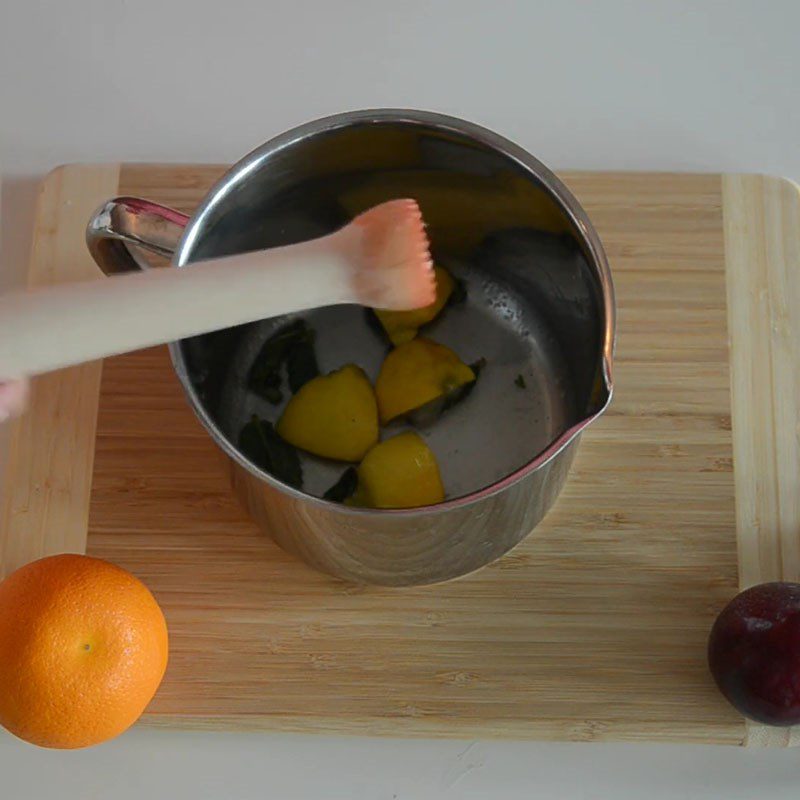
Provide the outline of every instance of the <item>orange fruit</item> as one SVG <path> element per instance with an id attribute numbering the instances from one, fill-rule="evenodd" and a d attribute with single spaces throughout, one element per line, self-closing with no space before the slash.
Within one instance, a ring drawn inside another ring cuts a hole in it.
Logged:
<path id="1" fill-rule="evenodd" d="M 44 558 L 20 568 L 0 583 L 0 723 L 16 736 L 40 746 L 58 748 L 79 748 L 105 741 L 123 732 L 140 716 L 158 688 L 167 665 L 168 641 L 166 622 L 158 604 L 144 584 L 124 569 L 102 560 L 80 555 L 67 554 Z"/>

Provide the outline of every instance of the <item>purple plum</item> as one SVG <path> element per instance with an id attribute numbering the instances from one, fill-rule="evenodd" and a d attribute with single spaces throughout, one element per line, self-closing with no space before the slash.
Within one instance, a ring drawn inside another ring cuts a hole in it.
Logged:
<path id="1" fill-rule="evenodd" d="M 740 593 L 721 612 L 711 630 L 708 645 L 708 661 L 711 672 L 721 692 L 738 711 L 749 718 L 771 725 L 784 726 L 800 723 L 800 583 L 774 582 L 754 586 Z"/>

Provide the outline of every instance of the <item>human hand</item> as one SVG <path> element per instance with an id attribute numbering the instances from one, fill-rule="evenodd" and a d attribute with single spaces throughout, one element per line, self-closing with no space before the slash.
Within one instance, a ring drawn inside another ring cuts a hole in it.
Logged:
<path id="1" fill-rule="evenodd" d="M 21 414 L 25 407 L 27 402 L 28 392 L 28 381 L 25 379 L 0 382 L 0 423 L 10 418 Z"/>

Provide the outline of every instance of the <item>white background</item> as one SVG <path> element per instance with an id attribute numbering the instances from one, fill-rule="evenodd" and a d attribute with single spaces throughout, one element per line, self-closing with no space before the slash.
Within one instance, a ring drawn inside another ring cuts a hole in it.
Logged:
<path id="1" fill-rule="evenodd" d="M 192 0 L 0 0 L 0 167 L 3 171 L 1 279 L 6 283 L 21 273 L 27 250 L 36 180 L 54 165 L 72 161 L 232 161 L 274 134 L 313 117 L 358 107 L 403 106 L 444 111 L 482 123 L 514 139 L 555 168 L 760 171 L 800 178 L 800 4 L 797 0 L 589 2 L 362 0 Z M 135 729 L 114 742 L 84 753 L 41 752 L 0 733 L 0 795 L 4 798 L 264 798 L 594 798 L 795 798 L 800 790 L 800 754 L 686 746 L 428 742 L 253 735 L 191 734 Z"/>

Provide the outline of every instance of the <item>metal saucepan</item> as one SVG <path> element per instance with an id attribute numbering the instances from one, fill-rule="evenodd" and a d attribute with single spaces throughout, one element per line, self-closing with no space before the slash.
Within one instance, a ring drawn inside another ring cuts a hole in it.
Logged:
<path id="1" fill-rule="evenodd" d="M 169 256 L 180 269 L 194 260 L 289 243 L 329 233 L 366 208 L 392 197 L 417 197 L 427 222 L 435 260 L 447 268 L 467 287 L 466 301 L 443 314 L 425 334 L 454 348 L 466 363 L 485 357 L 487 365 L 471 395 L 421 432 L 437 455 L 449 497 L 440 505 L 408 510 L 372 510 L 349 507 L 319 499 L 343 468 L 304 455 L 305 491 L 294 490 L 250 462 L 236 447 L 238 432 L 254 412 L 273 421 L 281 411 L 245 390 L 245 377 L 262 343 L 287 318 L 273 319 L 173 343 L 170 348 L 175 370 L 199 419 L 230 460 L 233 487 L 255 520 L 277 543 L 316 568 L 351 581 L 387 585 L 425 584 L 462 576 L 502 556 L 530 533 L 555 501 L 565 481 L 582 430 L 605 409 L 611 398 L 615 314 L 612 283 L 602 246 L 586 214 L 560 180 L 523 149 L 480 126 L 438 114 L 403 110 L 373 110 L 341 114 L 306 124 L 268 142 L 234 165 L 209 191 L 192 217 L 137 198 L 117 198 L 104 205 L 90 222 L 86 238 L 95 260 L 108 275 L 146 267 L 142 249 Z M 318 356 L 323 373 L 355 361 L 374 379 L 387 346 L 368 326 L 363 309 L 339 305 L 304 315 L 317 333 Z"/>

